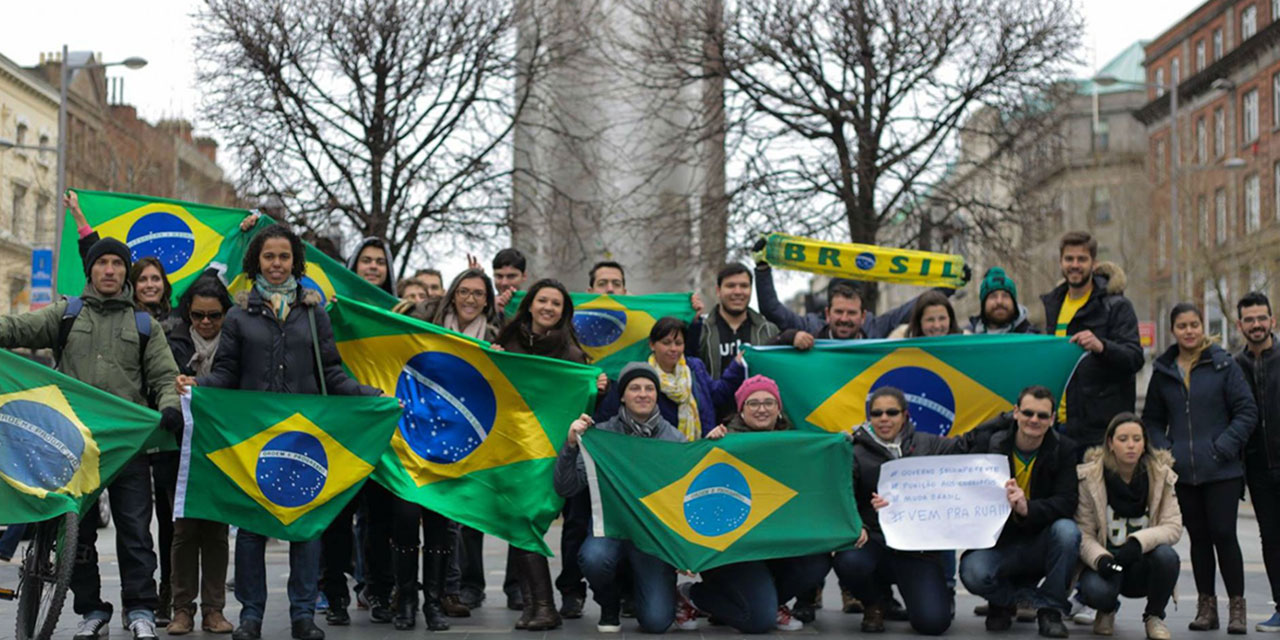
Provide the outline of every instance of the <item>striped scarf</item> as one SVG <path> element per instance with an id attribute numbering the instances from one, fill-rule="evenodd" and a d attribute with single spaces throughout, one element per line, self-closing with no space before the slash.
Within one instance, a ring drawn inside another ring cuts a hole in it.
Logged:
<path id="1" fill-rule="evenodd" d="M 683 356 L 676 365 L 673 373 L 666 373 L 657 363 L 655 357 L 651 354 L 648 361 L 657 371 L 660 379 L 660 391 L 678 405 L 678 429 L 690 442 L 701 438 L 702 432 L 697 402 L 694 396 L 691 370 Z"/>

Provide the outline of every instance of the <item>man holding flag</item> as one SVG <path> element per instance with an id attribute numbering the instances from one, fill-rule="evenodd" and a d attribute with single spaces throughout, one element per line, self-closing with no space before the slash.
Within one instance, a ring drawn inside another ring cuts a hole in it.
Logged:
<path id="1" fill-rule="evenodd" d="M 136 311 L 127 277 L 132 260 L 130 248 L 110 236 L 94 243 L 87 253 L 85 274 L 89 281 L 80 298 L 67 299 L 34 312 L 0 317 L 0 348 L 54 349 L 58 371 L 136 404 L 148 406 L 150 397 L 163 416 L 159 425 L 174 434 L 183 427 L 178 398 L 171 383 L 179 372 L 159 324 L 144 312 Z M 149 467 L 144 456 L 132 459 L 111 484 L 109 496 L 116 529 L 121 582 L 121 596 L 128 627 L 135 638 L 156 638 L 154 611 L 159 601 L 154 576 L 157 560 L 150 532 L 152 505 Z M 104 633 L 112 615 L 112 605 L 101 600 L 96 548 L 96 518 L 82 520 L 78 558 L 72 577 L 75 612 L 83 616 L 74 638 L 95 638 Z"/>

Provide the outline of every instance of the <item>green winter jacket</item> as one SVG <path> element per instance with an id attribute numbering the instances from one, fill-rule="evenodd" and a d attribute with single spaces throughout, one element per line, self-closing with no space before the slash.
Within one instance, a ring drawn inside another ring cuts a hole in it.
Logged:
<path id="1" fill-rule="evenodd" d="M 179 371 L 159 323 L 151 318 L 151 332 L 144 354 L 140 354 L 140 338 L 135 320 L 132 287 L 128 285 L 116 296 L 103 297 L 87 284 L 82 295 L 84 304 L 68 335 L 57 370 L 81 381 L 140 405 L 149 406 L 150 402 L 144 393 L 144 370 L 146 394 L 155 399 L 154 409 L 181 408 L 174 384 Z M 0 316 L 0 348 L 55 348 L 61 322 L 68 302 L 64 299 L 39 310 L 22 314 Z"/>

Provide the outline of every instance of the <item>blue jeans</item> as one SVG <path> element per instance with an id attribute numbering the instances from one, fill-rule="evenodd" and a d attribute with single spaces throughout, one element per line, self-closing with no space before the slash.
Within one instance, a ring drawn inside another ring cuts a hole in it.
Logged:
<path id="1" fill-rule="evenodd" d="M 696 607 L 743 633 L 767 633 L 775 629 L 777 607 L 806 591 L 813 589 L 821 583 L 830 567 L 829 554 L 822 553 L 799 557 L 738 563 L 710 569 L 701 573 L 701 582 L 692 585 L 690 595 Z"/>
<path id="2" fill-rule="evenodd" d="M 151 529 L 153 510 L 152 480 L 147 455 L 139 454 L 130 460 L 112 482 L 107 493 L 116 535 L 116 551 L 119 565 L 121 602 L 126 621 L 142 613 L 149 617 L 159 604 L 155 579 L 157 560 Z M 97 549 L 98 529 L 97 505 L 93 504 L 80 523 L 77 553 L 70 584 L 73 595 L 73 609 L 77 614 L 109 619 L 113 611 L 112 604 L 103 600 Z"/>
<path id="3" fill-rule="evenodd" d="M 262 621 L 267 597 L 267 588 L 265 558 L 266 537 L 243 529 L 237 532 L 235 558 L 235 596 L 242 606 L 240 617 L 241 623 L 251 620 Z M 307 620 L 314 618 L 315 606 L 319 591 L 318 585 L 320 569 L 321 540 L 303 542 L 291 542 L 289 554 L 290 572 L 287 585 L 287 591 L 290 602 L 290 621 Z"/>
<path id="4" fill-rule="evenodd" d="M 1118 596 L 1147 598 L 1145 615 L 1165 618 L 1165 609 L 1172 595 L 1180 570 L 1180 560 L 1176 551 L 1169 545 L 1158 545 L 1142 557 L 1139 561 L 1125 569 L 1122 573 L 1106 578 L 1091 569 L 1084 569 L 1079 580 L 1079 594 L 1083 603 L 1103 612 L 1115 612 L 1119 606 Z"/>
<path id="5" fill-rule="evenodd" d="M 579 565 L 593 592 L 595 601 L 603 607 L 617 607 L 620 600 L 620 586 L 617 579 L 620 565 L 625 562 L 630 568 L 634 583 L 634 601 L 637 620 L 641 631 L 647 633 L 664 633 L 674 620 L 676 575 L 674 568 L 658 559 L 635 548 L 630 541 L 611 538 L 590 536 L 584 541 L 579 553 Z"/>
<path id="6" fill-rule="evenodd" d="M 1071 607 L 1067 599 L 1068 590 L 1079 555 L 1081 533 L 1073 520 L 1059 519 L 1032 537 L 1022 537 L 1010 542 L 1000 543 L 992 549 L 968 551 L 960 562 L 960 576 L 965 587 L 973 594 L 986 599 L 996 606 L 1013 607 L 1017 601 L 1026 600 L 1038 609 L 1057 609 L 1066 614 Z M 1022 587 L 1018 586 L 1043 577 L 1040 587 Z"/>
<path id="7" fill-rule="evenodd" d="M 951 603 L 953 595 L 946 583 L 944 568 L 949 551 L 934 553 L 902 552 L 889 549 L 883 542 L 871 537 L 863 547 L 839 552 L 835 555 L 834 566 L 841 583 L 857 598 L 865 604 L 887 604 L 892 596 L 891 584 L 896 583 L 901 591 L 911 627 L 918 633 L 925 635 L 940 635 L 948 629 L 951 623 Z"/>
<path id="8" fill-rule="evenodd" d="M 17 547 L 25 532 L 26 524 L 11 524 L 6 527 L 5 533 L 0 538 L 0 558 L 7 559 L 11 559 L 16 551 Z"/>

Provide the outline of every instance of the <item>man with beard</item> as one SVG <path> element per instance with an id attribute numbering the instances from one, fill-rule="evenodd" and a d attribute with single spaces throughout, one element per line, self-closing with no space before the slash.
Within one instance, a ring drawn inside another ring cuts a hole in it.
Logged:
<path id="1" fill-rule="evenodd" d="M 777 326 L 749 307 L 753 281 L 751 270 L 741 263 L 731 263 L 722 268 L 717 275 L 716 291 L 718 302 L 708 314 L 696 318 L 688 330 L 687 355 L 697 357 L 705 363 L 713 379 L 718 379 L 737 355 L 743 344 L 769 345 L 780 331 Z M 726 414 L 733 411 L 731 406 L 726 408 Z"/>
<path id="2" fill-rule="evenodd" d="M 1238 328 L 1246 340 L 1246 346 L 1235 356 L 1253 392 L 1260 414 L 1258 424 L 1245 448 L 1245 463 L 1246 481 L 1253 504 L 1261 536 L 1264 564 L 1271 588 L 1273 601 L 1280 603 L 1280 349 L 1276 350 L 1275 323 L 1268 297 L 1261 293 L 1252 291 L 1237 303 Z M 1258 632 L 1280 632 L 1280 604 L 1268 620 L 1256 624 Z"/>
<path id="3" fill-rule="evenodd" d="M 1109 420 L 1120 412 L 1133 412 L 1136 400 L 1135 375 L 1145 364 L 1133 305 L 1123 294 L 1125 280 L 1123 270 L 1111 263 L 1096 263 L 1097 242 L 1088 232 L 1070 230 L 1060 239 L 1060 267 L 1065 281 L 1041 298 L 1044 307 L 1048 333 L 1066 337 L 1086 351 L 1070 381 L 1059 409 L 1058 422 L 1065 425 L 1065 433 L 1080 447 L 1080 451 L 1101 444 Z"/>
<path id="4" fill-rule="evenodd" d="M 970 332 L 974 334 L 1036 333 L 1037 329 L 1030 323 L 1028 310 L 1025 306 L 1018 304 L 1016 284 L 1006 273 L 1002 267 L 996 266 L 988 270 L 980 284 L 980 303 L 982 307 L 981 314 L 971 318 Z"/>

